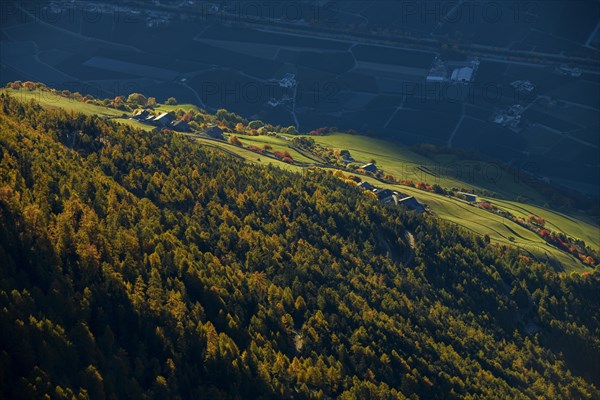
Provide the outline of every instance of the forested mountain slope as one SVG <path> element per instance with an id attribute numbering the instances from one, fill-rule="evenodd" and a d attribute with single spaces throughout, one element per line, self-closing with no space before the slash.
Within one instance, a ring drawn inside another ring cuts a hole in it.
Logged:
<path id="1" fill-rule="evenodd" d="M 407 213 L 396 207 L 386 206 L 330 174 L 317 170 L 298 175 L 267 166 L 246 164 L 177 135 L 141 132 L 94 117 L 42 109 L 33 103 L 21 103 L 2 94 L 0 102 L 0 397 L 9 398 L 185 398 L 549 398 L 599 398 L 600 352 L 600 274 L 560 276 L 548 267 L 505 247 L 493 246 L 435 218 Z M 415 250 L 410 247 L 405 232 L 414 234 Z"/>

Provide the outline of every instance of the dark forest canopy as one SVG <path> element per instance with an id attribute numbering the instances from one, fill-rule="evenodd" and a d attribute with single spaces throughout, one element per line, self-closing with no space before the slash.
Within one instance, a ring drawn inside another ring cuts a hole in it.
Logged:
<path id="1" fill-rule="evenodd" d="M 96 118 L 47 109 L 0 95 L 0 398 L 211 398 L 529 398 L 599 398 L 600 354 L 600 273 L 564 276 L 510 248 L 495 246 L 430 216 L 420 216 L 380 203 L 332 175 L 318 170 L 295 175 L 272 167 L 247 164 L 172 133 L 146 133 Z M 407 233 L 414 235 L 415 249 L 411 248 Z"/>

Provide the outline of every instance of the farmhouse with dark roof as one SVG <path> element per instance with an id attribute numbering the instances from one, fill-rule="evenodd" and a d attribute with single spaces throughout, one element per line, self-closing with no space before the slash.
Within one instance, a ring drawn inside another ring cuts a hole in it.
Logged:
<path id="1" fill-rule="evenodd" d="M 190 125 L 186 122 L 182 120 L 178 120 L 171 122 L 171 128 L 176 131 L 183 132 L 189 132 L 190 130 Z"/>
<path id="2" fill-rule="evenodd" d="M 377 172 L 378 170 L 374 163 L 369 163 L 359 167 L 362 169 L 367 172 Z"/>
<path id="3" fill-rule="evenodd" d="M 358 186 L 364 190 L 368 190 L 370 191 L 374 189 L 373 185 L 366 181 L 363 181 L 359 183 Z"/>
<path id="4" fill-rule="evenodd" d="M 390 202 L 395 201 L 394 197 L 395 193 L 392 191 L 388 189 L 378 189 L 378 188 L 373 190 L 373 191 L 376 195 L 379 201 L 380 201 L 385 204 L 392 203 Z"/>
<path id="5" fill-rule="evenodd" d="M 204 133 L 210 137 L 216 139 L 222 139 L 223 137 L 223 130 L 217 126 L 216 125 L 212 125 L 205 130 Z"/>
<path id="6" fill-rule="evenodd" d="M 147 119 L 150 115 L 151 117 L 153 115 L 147 110 L 141 109 L 135 110 L 132 116 L 131 119 L 139 121 L 143 121 Z"/>
<path id="7" fill-rule="evenodd" d="M 170 113 L 163 113 L 151 120 L 151 122 L 155 125 L 164 127 L 169 126 L 169 125 L 174 119 L 173 115 Z"/>
<path id="8" fill-rule="evenodd" d="M 425 209 L 423 205 L 412 196 L 411 196 L 403 198 L 397 201 L 397 204 L 402 205 L 406 207 L 410 210 L 412 210 L 416 211 L 420 213 L 425 212 Z"/>

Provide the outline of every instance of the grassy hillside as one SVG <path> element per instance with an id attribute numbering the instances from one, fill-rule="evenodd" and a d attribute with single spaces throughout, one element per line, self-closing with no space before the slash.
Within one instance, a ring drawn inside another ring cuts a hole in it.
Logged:
<path id="1" fill-rule="evenodd" d="M 547 221 L 547 226 L 553 229 L 564 233 L 570 236 L 583 240 L 591 246 L 595 248 L 600 248 L 600 233 L 598 225 L 584 215 L 569 216 L 559 212 L 530 204 L 525 204 L 513 201 L 507 201 L 496 199 L 488 199 L 514 214 L 523 217 L 532 214 L 540 216 Z"/>
<path id="2" fill-rule="evenodd" d="M 576 271 L 581 272 L 590 271 L 590 267 L 584 265 L 574 257 L 545 242 L 541 237 L 517 224 L 504 218 L 450 197 L 427 192 L 409 187 L 382 183 L 372 178 L 366 177 L 364 179 L 375 185 L 400 191 L 413 196 L 426 205 L 440 218 L 453 223 L 481 236 L 488 235 L 493 242 L 517 247 L 525 254 L 533 256 L 541 260 L 547 260 L 556 266 L 561 265 L 558 269 L 563 269 L 568 272 Z M 587 234 L 593 234 L 598 228 L 591 225 L 582 231 Z"/>
<path id="3" fill-rule="evenodd" d="M 87 115 L 98 115 L 111 118 L 122 117 L 126 113 L 122 111 L 106 107 L 102 107 L 62 96 L 45 91 L 37 90 L 32 91 L 3 88 L 1 91 L 10 95 L 13 97 L 25 102 L 33 100 L 34 101 L 45 107 L 57 108 L 61 108 L 67 111 L 70 111 Z"/>
<path id="4" fill-rule="evenodd" d="M 496 178 L 497 172 L 497 166 L 482 162 L 474 162 L 455 160 L 432 160 L 417 154 L 407 148 L 382 140 L 363 136 L 338 133 L 337 134 L 315 138 L 318 142 L 337 149 L 347 149 L 357 161 L 366 163 L 372 158 L 376 160 L 379 167 L 399 179 L 408 179 L 416 182 L 423 181 L 449 188 L 454 187 L 479 190 L 487 189 L 500 195 L 513 196 L 517 193 L 535 195 L 532 189 L 521 183 L 505 173 L 501 174 L 496 182 L 490 183 L 488 177 Z"/>
<path id="5" fill-rule="evenodd" d="M 488 200 L 517 216 L 524 217 L 534 214 L 544 218 L 550 229 L 584 241 L 595 250 L 600 247 L 600 228 L 596 223 L 581 215 L 566 215 L 534 205 L 515 201 L 518 196 L 527 196 L 532 202 L 545 203 L 544 198 L 532 188 L 516 177 L 492 164 L 479 161 L 464 161 L 451 156 L 439 156 L 432 159 L 420 155 L 405 147 L 381 140 L 363 136 L 340 133 L 336 133 L 324 136 L 310 136 L 318 143 L 329 148 L 349 150 L 356 163 L 366 163 L 375 158 L 379 168 L 399 179 L 422 181 L 448 188 L 455 187 L 481 192 L 486 191 L 496 194 Z M 428 206 L 438 217 L 452 222 L 482 236 L 487 234 L 493 242 L 516 246 L 525 253 L 550 262 L 561 270 L 582 272 L 591 270 L 573 256 L 548 244 L 536 234 L 509 220 L 469 205 L 455 198 L 435 194 L 400 185 L 382 183 L 370 177 L 361 174 L 361 178 L 375 185 L 396 190 L 413 195 Z M 292 135 L 275 136 L 265 135 L 254 136 L 238 135 L 243 147 L 231 145 L 227 143 L 196 137 L 197 142 L 210 147 L 219 149 L 259 165 L 275 165 L 286 170 L 300 171 L 302 167 L 282 162 L 277 159 L 249 151 L 245 147 L 270 145 L 274 151 L 288 151 L 295 161 L 307 164 L 318 164 L 319 160 L 297 151 L 291 144 Z M 59 108 L 88 115 L 99 115 L 130 126 L 148 131 L 154 127 L 121 117 L 123 112 L 115 109 L 88 104 L 55 95 L 48 92 L 2 89 L 19 99 L 38 101 L 43 107 Z M 187 104 L 172 106 L 160 104 L 155 110 L 167 112 L 179 109 L 198 110 L 196 106 Z"/>

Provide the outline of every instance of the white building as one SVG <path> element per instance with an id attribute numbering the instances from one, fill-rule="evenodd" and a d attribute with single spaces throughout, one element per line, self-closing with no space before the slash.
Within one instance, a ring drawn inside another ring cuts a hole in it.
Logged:
<path id="1" fill-rule="evenodd" d="M 453 70 L 451 77 L 451 81 L 458 82 L 463 82 L 467 83 L 472 81 L 474 71 L 472 67 L 460 67 L 462 68 L 457 68 Z"/>

